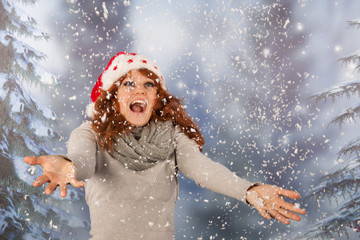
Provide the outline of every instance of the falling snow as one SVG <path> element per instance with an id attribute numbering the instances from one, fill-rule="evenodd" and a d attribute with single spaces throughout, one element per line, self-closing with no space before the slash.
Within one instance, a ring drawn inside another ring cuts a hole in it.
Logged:
<path id="1" fill-rule="evenodd" d="M 54 121 L 59 115 L 59 127 L 62 140 L 56 150 L 65 149 L 64 143 L 73 129 L 81 124 L 85 117 L 85 110 L 93 85 L 110 57 L 119 51 L 138 52 L 155 60 L 164 74 L 168 89 L 174 95 L 184 99 L 185 108 L 198 124 L 206 140 L 203 152 L 212 159 L 225 165 L 237 174 L 250 180 L 273 184 L 299 191 L 303 196 L 296 205 L 315 210 L 306 216 L 307 221 L 285 227 L 273 221 L 263 220 L 260 215 L 231 199 L 198 187 L 180 174 L 180 197 L 174 217 L 177 223 L 176 238 L 203 239 L 250 239 L 287 238 L 321 220 L 330 223 L 337 219 L 332 216 L 333 208 L 320 201 L 313 203 L 305 198 L 316 185 L 318 179 L 338 164 L 345 164 L 344 160 L 336 162 L 336 153 L 346 140 L 348 146 L 359 144 L 357 139 L 351 141 L 355 132 L 352 128 L 341 129 L 341 140 L 336 128 L 327 128 L 333 112 L 347 115 L 351 119 L 358 119 L 358 104 L 346 109 L 340 105 L 317 106 L 309 97 L 316 95 L 333 99 L 349 91 L 359 94 L 356 63 L 348 63 L 346 71 L 336 61 L 349 52 L 354 52 L 353 59 L 359 55 L 354 49 L 359 41 L 359 31 L 345 29 L 346 22 L 359 27 L 360 19 L 346 19 L 351 15 L 358 17 L 359 2 L 354 0 L 348 5 L 339 1 L 292 1 L 286 4 L 257 1 L 204 2 L 200 1 L 88 1 L 68 0 L 61 5 L 40 0 L 35 8 L 27 7 L 18 8 L 12 1 L 4 0 L 2 4 L 7 12 L 16 9 L 21 21 L 32 22 L 28 15 L 46 15 L 46 19 L 38 24 L 53 36 L 48 41 L 54 44 L 49 46 L 43 43 L 27 43 L 11 33 L 9 29 L 0 29 L 0 46 L 12 46 L 15 54 L 12 68 L 17 69 L 15 78 L 18 86 L 29 77 L 29 69 L 36 75 L 43 88 L 42 99 L 21 91 L 14 91 L 8 94 L 10 87 L 8 81 L 9 75 L 0 72 L 0 99 L 9 98 L 9 110 L 15 123 L 22 124 L 25 120 L 21 114 L 29 103 L 45 118 L 26 118 L 26 125 L 39 137 L 51 136 L 56 133 L 55 125 L 43 125 L 43 119 Z M 38 170 L 17 163 L 14 168 L 21 179 L 32 179 Z M 24 138 L 22 143 L 31 151 L 37 154 L 42 150 L 34 139 Z M 32 31 L 35 36 L 45 36 L 43 31 L 26 23 L 27 31 Z M 56 231 L 62 226 L 51 219 L 45 226 Z M 50 210 L 54 210 L 54 215 L 63 215 L 61 211 L 39 207 L 38 212 L 45 214 Z M 1 152 L 9 152 L 8 142 L 0 141 Z M 81 218 L 71 223 L 77 226 L 83 224 Z M 8 227 L 4 223 L 0 228 L 0 233 Z M 13 19 L 14 26 L 20 26 L 18 20 Z M 34 55 L 41 56 L 42 60 L 30 57 Z M 58 86 L 53 88 L 43 87 L 50 84 Z M 106 113 L 100 120 L 105 121 Z"/>

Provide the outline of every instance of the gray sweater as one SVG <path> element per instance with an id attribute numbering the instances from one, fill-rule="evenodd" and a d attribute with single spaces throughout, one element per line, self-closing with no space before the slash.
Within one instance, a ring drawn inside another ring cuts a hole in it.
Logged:
<path id="1" fill-rule="evenodd" d="M 89 123 L 85 123 L 72 132 L 68 144 L 68 152 L 67 156 L 76 166 L 78 170 L 77 180 L 85 180 L 86 200 L 90 211 L 92 239 L 117 239 L 136 240 L 140 239 L 153 240 L 166 240 L 174 238 L 174 211 L 178 193 L 178 185 L 175 170 L 174 156 L 172 154 L 167 161 L 159 162 L 152 167 L 143 171 L 135 171 L 127 169 L 118 161 L 111 156 L 107 151 L 103 151 L 97 143 L 96 136 Z M 183 175 L 193 180 L 200 186 L 245 202 L 246 191 L 253 184 L 239 177 L 222 165 L 212 161 L 200 152 L 196 143 L 177 129 L 175 134 L 177 162 L 179 169 Z"/>

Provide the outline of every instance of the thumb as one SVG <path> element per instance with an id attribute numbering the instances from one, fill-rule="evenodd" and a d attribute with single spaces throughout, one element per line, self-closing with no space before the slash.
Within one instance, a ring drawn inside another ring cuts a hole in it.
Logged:
<path id="1" fill-rule="evenodd" d="M 30 165 L 41 165 L 43 161 L 42 160 L 41 158 L 33 156 L 27 156 L 24 158 L 24 162 Z"/>
<path id="2" fill-rule="evenodd" d="M 74 178 L 70 181 L 71 185 L 73 185 L 75 187 L 79 188 L 84 186 L 86 184 L 82 181 L 79 181 L 75 178 Z"/>
<path id="3" fill-rule="evenodd" d="M 70 184 L 74 186 L 75 187 L 79 188 L 84 186 L 84 182 L 80 181 L 79 181 L 76 179 L 78 171 L 77 170 L 76 166 L 73 162 L 69 161 L 66 163 L 68 167 L 68 171 L 67 176 Z"/>

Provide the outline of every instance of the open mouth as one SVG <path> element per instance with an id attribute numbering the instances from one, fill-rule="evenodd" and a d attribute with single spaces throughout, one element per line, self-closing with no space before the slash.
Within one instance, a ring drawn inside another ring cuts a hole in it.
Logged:
<path id="1" fill-rule="evenodd" d="M 130 103 L 130 110 L 133 112 L 137 113 L 141 113 L 145 112 L 147 105 L 146 101 L 142 100 L 136 100 Z"/>

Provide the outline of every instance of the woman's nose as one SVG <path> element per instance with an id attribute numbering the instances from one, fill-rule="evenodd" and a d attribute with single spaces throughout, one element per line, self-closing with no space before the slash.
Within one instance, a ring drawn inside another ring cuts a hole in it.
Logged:
<path id="1" fill-rule="evenodd" d="M 135 84 L 134 92 L 137 93 L 145 93 L 145 87 L 143 85 L 139 84 Z"/>

